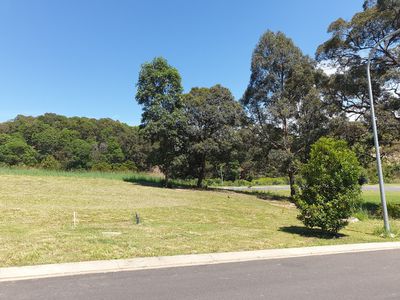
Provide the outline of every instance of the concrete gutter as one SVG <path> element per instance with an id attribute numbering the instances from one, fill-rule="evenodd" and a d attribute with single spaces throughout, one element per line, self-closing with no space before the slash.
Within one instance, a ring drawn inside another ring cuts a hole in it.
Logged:
<path id="1" fill-rule="evenodd" d="M 139 258 L 114 260 L 92 261 L 72 263 L 52 264 L 31 266 L 0 268 L 0 282 L 66 276 L 112 272 L 140 270 L 190 266 L 248 261 L 274 259 L 290 258 L 307 256 L 324 255 L 346 253 L 400 249 L 400 242 L 385 242 L 381 243 L 371 243 L 308 247 L 300 248 L 292 248 L 261 250 L 253 251 L 199 254 Z"/>

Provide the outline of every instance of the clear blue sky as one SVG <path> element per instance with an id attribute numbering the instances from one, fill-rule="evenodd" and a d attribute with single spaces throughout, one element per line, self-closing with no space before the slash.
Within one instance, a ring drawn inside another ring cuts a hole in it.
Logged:
<path id="1" fill-rule="evenodd" d="M 357 11 L 361 10 L 363 0 L 259 0 L 255 1 L 215 0 L 190 1 L 186 0 L 153 1 L 91 0 L 25 0 L 0 0 L 0 121 L 12 119 L 18 114 L 37 115 L 47 112 L 53 112 L 69 116 L 108 117 L 132 124 L 140 124 L 141 108 L 134 102 L 135 86 L 141 64 L 157 56 L 163 56 L 180 71 L 186 92 L 195 86 L 209 87 L 219 83 L 229 88 L 237 99 L 241 97 L 249 81 L 251 54 L 261 34 L 268 29 L 284 31 L 305 53 L 313 56 L 317 46 L 327 38 L 327 26 L 338 17 L 349 18 Z"/>

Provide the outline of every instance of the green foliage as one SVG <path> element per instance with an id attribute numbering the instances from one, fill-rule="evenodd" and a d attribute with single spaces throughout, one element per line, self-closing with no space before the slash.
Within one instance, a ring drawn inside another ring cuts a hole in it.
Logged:
<path id="1" fill-rule="evenodd" d="M 109 163 L 102 161 L 101 162 L 97 162 L 92 165 L 91 168 L 92 171 L 108 172 L 112 170 L 112 165 L 109 164 Z"/>
<path id="2" fill-rule="evenodd" d="M 260 138 L 260 144 L 265 145 L 266 152 L 273 155 L 268 161 L 277 164 L 277 168 L 288 176 L 291 187 L 291 194 L 294 195 L 294 177 L 297 170 L 298 161 L 306 157 L 311 144 L 326 132 L 327 117 L 319 97 L 318 87 L 320 74 L 315 70 L 315 63 L 308 57 L 302 54 L 301 50 L 294 45 L 293 41 L 280 32 L 274 33 L 268 30 L 260 39 L 253 53 L 252 60 L 250 82 L 243 97 L 242 102 L 246 108 L 253 126 L 254 135 Z"/>
<path id="3" fill-rule="evenodd" d="M 388 214 L 390 218 L 399 219 L 400 219 L 400 204 L 398 203 L 392 203 L 388 202 L 387 204 L 387 208 Z M 382 205 L 380 205 L 376 213 L 376 216 L 380 218 L 383 216 Z"/>
<path id="4" fill-rule="evenodd" d="M 218 85 L 208 88 L 194 88 L 184 97 L 184 109 L 188 122 L 187 128 L 188 140 L 187 150 L 189 173 L 198 179 L 197 186 L 200 187 L 208 169 L 217 169 L 223 173 L 221 175 L 228 179 L 236 179 L 240 176 L 239 162 L 234 159 L 234 151 L 239 139 L 238 134 L 238 129 L 244 117 L 242 108 L 228 89 Z"/>
<path id="5" fill-rule="evenodd" d="M 1 134 L 0 139 L 2 142 L 0 145 L 0 161 L 8 165 L 21 165 L 32 166 L 37 163 L 37 152 L 30 146 L 26 142 L 20 135 L 11 135 Z"/>
<path id="6" fill-rule="evenodd" d="M 0 123 L 0 164 L 7 166 L 37 166 L 41 168 L 71 170 L 82 169 L 87 170 L 91 169 L 100 170 L 136 170 L 143 171 L 151 168 L 148 162 L 149 144 L 139 133 L 138 127 L 133 127 L 108 119 L 94 119 L 74 117 L 70 118 L 54 114 L 47 114 L 37 117 L 18 116 L 13 120 L 8 122 Z"/>
<path id="7" fill-rule="evenodd" d="M 299 219 L 308 227 L 319 227 L 326 232 L 336 233 L 347 224 L 347 220 L 350 216 L 358 201 L 361 189 L 358 183 L 360 175 L 360 165 L 354 152 L 350 150 L 344 141 L 327 138 L 320 138 L 312 147 L 309 161 L 302 168 L 301 173 L 304 181 L 301 186 L 300 192 L 295 198 L 296 203 L 300 211 Z"/>
<path id="8" fill-rule="evenodd" d="M 183 154 L 186 134 L 185 133 L 186 120 L 182 108 L 181 94 L 183 89 L 181 85 L 181 78 L 178 71 L 167 63 L 164 58 L 159 57 L 150 62 L 142 65 L 138 80 L 136 98 L 137 102 L 143 106 L 142 121 L 142 126 L 145 135 L 151 142 L 153 146 L 150 155 L 150 159 L 153 164 L 159 166 L 165 177 L 167 186 L 169 178 L 174 176 L 176 172 L 185 161 Z"/>
<path id="9" fill-rule="evenodd" d="M 166 59 L 160 57 L 156 57 L 149 63 L 142 64 L 137 85 L 137 92 L 135 97 L 138 103 L 143 106 L 142 125 L 145 126 L 149 123 L 162 120 L 164 114 L 175 112 L 176 108 L 181 106 L 181 96 L 183 89 L 181 83 L 181 78 L 178 70 L 169 65 Z"/>
<path id="10" fill-rule="evenodd" d="M 89 142 L 81 139 L 76 139 L 69 144 L 66 149 L 67 157 L 65 165 L 65 169 L 69 170 L 74 169 L 89 169 L 89 159 L 92 146 Z"/>
<path id="11" fill-rule="evenodd" d="M 400 1 L 386 0 L 365 0 L 362 11 L 357 13 L 348 21 L 341 19 L 336 20 L 329 26 L 328 31 L 331 35 L 329 39 L 317 48 L 317 60 L 332 67 L 336 68 L 340 71 L 328 77 L 324 83 L 324 100 L 334 105 L 339 112 L 344 112 L 358 118 L 368 129 L 370 120 L 369 99 L 366 71 L 368 56 L 373 47 L 388 34 L 400 28 Z M 400 122 L 395 113 L 400 107 L 398 88 L 400 81 L 400 70 L 399 55 L 400 37 L 393 37 L 385 44 L 380 45 L 372 57 L 371 66 L 371 75 L 377 119 L 381 144 L 390 144 L 400 136 Z M 370 138 L 369 147 L 374 142 Z"/>
<path id="12" fill-rule="evenodd" d="M 287 178 L 285 177 L 277 177 L 273 178 L 269 177 L 263 177 L 252 180 L 251 183 L 254 185 L 286 185 L 289 183 Z"/>
<path id="13" fill-rule="evenodd" d="M 41 161 L 40 166 L 41 168 L 51 170 L 57 170 L 61 169 L 61 165 L 52 155 L 48 155 Z"/>
<path id="14" fill-rule="evenodd" d="M 382 168 L 384 180 L 385 183 L 398 183 L 400 178 L 400 164 L 389 164 L 385 161 L 382 165 Z M 376 163 L 372 161 L 369 165 L 364 171 L 366 179 L 367 177 L 368 179 L 368 183 L 373 184 L 378 184 L 378 180 Z"/>

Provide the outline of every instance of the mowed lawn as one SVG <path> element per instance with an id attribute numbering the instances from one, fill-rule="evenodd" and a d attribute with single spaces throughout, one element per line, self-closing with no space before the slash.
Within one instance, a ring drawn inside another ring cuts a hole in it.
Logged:
<path id="1" fill-rule="evenodd" d="M 7 266 L 122 258 L 260 249 L 378 241 L 388 241 L 376 233 L 382 226 L 381 220 L 371 219 L 351 224 L 341 232 L 344 236 L 337 238 L 329 238 L 316 231 L 306 230 L 296 218 L 297 210 L 290 203 L 283 201 L 262 200 L 256 196 L 224 191 L 204 191 L 184 189 L 168 189 L 138 185 L 118 179 L 105 179 L 101 178 L 0 174 L 0 267 Z M 141 223 L 137 226 L 133 218 L 136 212 L 140 215 Z M 73 211 L 77 212 L 77 227 L 73 226 Z M 398 221 L 393 221 L 394 226 L 400 225 Z"/>
<path id="2" fill-rule="evenodd" d="M 375 204 L 379 204 L 381 203 L 379 191 L 363 191 L 362 196 L 364 202 L 374 203 Z M 400 203 L 400 192 L 392 191 L 385 191 L 385 195 L 386 197 L 387 203 Z"/>

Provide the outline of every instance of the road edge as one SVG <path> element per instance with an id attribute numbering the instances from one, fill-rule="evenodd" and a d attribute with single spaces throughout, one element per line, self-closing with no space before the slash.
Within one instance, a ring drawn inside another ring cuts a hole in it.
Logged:
<path id="1" fill-rule="evenodd" d="M 298 248 L 294 248 L 272 249 L 250 251 L 198 254 L 152 257 L 110 260 L 91 261 L 71 263 L 51 264 L 29 266 L 0 268 L 0 282 L 15 281 L 33 279 L 68 276 L 89 274 L 154 269 L 193 266 L 213 264 L 275 259 L 291 258 L 309 256 L 325 255 L 387 250 L 400 249 L 400 242 L 382 242 L 378 243 L 349 244 L 328 246 L 318 246 Z"/>

